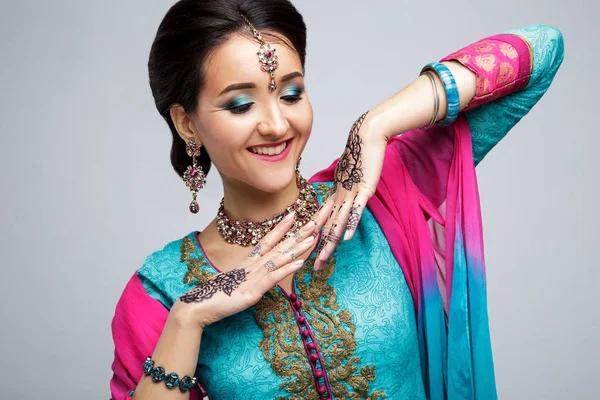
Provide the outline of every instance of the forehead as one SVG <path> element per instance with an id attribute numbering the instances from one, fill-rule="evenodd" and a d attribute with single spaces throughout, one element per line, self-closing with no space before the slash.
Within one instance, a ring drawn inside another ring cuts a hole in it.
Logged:
<path id="1" fill-rule="evenodd" d="M 256 53 L 260 47 L 260 41 L 250 37 L 234 34 L 224 43 L 215 49 L 207 59 L 203 67 L 205 81 L 204 94 L 217 96 L 223 89 L 234 83 L 255 83 L 259 89 L 263 84 L 265 91 L 270 80 L 270 75 L 260 69 L 260 62 Z M 268 43 L 276 50 L 279 66 L 275 73 L 275 79 L 288 73 L 296 71 L 302 72 L 302 67 L 299 55 L 288 46 L 279 41 L 274 41 L 269 38 L 265 37 Z"/>

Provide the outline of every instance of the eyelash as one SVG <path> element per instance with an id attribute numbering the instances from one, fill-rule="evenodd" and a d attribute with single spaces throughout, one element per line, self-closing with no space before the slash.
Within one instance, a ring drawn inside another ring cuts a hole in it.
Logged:
<path id="1" fill-rule="evenodd" d="M 301 94 L 304 93 L 304 89 L 297 88 L 298 95 L 289 95 L 283 96 L 280 98 L 289 104 L 294 104 L 301 100 L 302 100 Z M 227 109 L 234 114 L 241 114 L 245 113 L 250 109 L 254 102 L 250 102 L 240 106 L 230 107 Z"/>

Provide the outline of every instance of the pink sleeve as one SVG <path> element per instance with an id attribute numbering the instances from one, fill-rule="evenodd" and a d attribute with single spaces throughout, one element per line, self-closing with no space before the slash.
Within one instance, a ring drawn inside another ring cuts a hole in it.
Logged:
<path id="1" fill-rule="evenodd" d="M 115 347 L 114 360 L 112 364 L 113 376 L 110 382 L 111 400 L 131 399 L 129 392 L 135 389 L 143 374 L 142 366 L 147 356 L 151 356 L 153 353 L 169 313 L 168 309 L 158 301 L 148 295 L 136 273 L 128 282 L 117 304 L 114 317 L 112 321 L 112 333 Z M 190 391 L 190 400 L 199 400 L 203 398 L 198 387 Z"/>
<path id="2" fill-rule="evenodd" d="M 445 57 L 441 61 L 456 60 L 476 74 L 477 80 L 476 93 L 474 97 L 463 111 L 471 109 L 488 102 L 518 91 L 526 87 L 531 76 L 533 64 L 532 52 L 527 41 L 518 36 L 510 34 L 500 34 L 485 38 Z"/>
<path id="3" fill-rule="evenodd" d="M 506 95 L 520 91 L 526 87 L 531 76 L 532 60 L 532 53 L 527 41 L 518 36 L 509 34 L 501 34 L 485 38 L 445 57 L 441 61 L 457 60 L 477 75 L 476 95 L 462 112 L 493 101 Z M 414 182 L 424 195 L 437 207 L 445 201 L 448 176 L 453 158 L 455 141 L 452 127 L 442 128 L 434 125 L 425 132 L 416 129 L 406 132 L 394 139 L 395 146 Z M 478 136 L 473 141 L 478 141 Z"/>

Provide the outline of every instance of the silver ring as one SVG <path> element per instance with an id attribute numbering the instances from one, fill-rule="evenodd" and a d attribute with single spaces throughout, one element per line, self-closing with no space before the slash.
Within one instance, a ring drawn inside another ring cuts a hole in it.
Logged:
<path id="1" fill-rule="evenodd" d="M 301 234 L 299 230 L 297 231 L 295 231 L 293 235 L 294 239 L 296 242 L 297 243 L 301 242 L 303 239 Z"/>
<path id="2" fill-rule="evenodd" d="M 292 261 L 294 261 L 296 258 L 295 250 L 294 247 L 291 247 L 289 250 L 289 252 L 291 256 Z"/>

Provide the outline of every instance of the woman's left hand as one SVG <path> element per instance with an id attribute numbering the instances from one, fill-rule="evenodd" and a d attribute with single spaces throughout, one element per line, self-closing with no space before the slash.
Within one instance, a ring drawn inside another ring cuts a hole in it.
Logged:
<path id="1" fill-rule="evenodd" d="M 323 206 L 332 210 L 325 224 L 325 235 L 320 244 L 315 263 L 315 270 L 319 270 L 326 262 L 342 239 L 347 240 L 352 238 L 368 200 L 374 194 L 381 174 L 387 141 L 386 136 L 375 127 L 373 113 L 365 112 L 352 126 L 345 149 L 339 160 L 335 171 L 334 184 L 331 194 Z"/>

